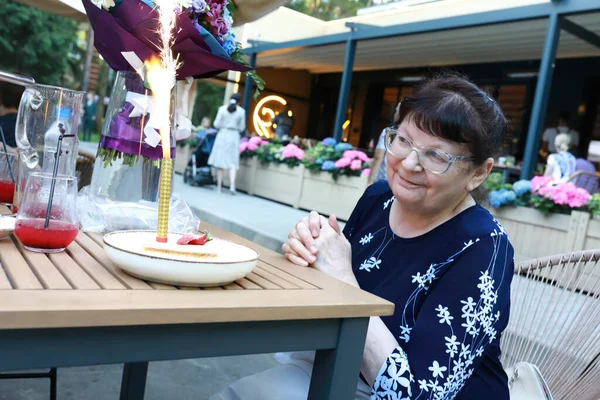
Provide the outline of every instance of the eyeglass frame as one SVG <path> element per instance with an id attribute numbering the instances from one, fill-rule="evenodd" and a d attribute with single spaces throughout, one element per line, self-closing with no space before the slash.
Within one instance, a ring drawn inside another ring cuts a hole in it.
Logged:
<path id="1" fill-rule="evenodd" d="M 406 158 L 414 151 L 416 152 L 418 161 L 422 168 L 434 174 L 442 175 L 446 173 L 456 161 L 471 161 L 475 158 L 464 156 L 457 156 L 434 147 L 424 147 L 418 146 L 409 138 L 404 135 L 401 135 L 411 147 L 410 151 L 403 157 L 397 155 L 392 152 L 390 148 L 391 141 L 388 141 L 388 137 L 394 132 L 394 140 L 400 133 L 399 129 L 392 127 L 388 127 L 386 130 L 386 138 L 384 141 L 386 151 L 393 156 L 397 158 Z M 424 166 L 421 162 L 421 157 L 422 149 L 433 149 L 449 157 L 447 168 L 441 172 L 434 171 Z"/>

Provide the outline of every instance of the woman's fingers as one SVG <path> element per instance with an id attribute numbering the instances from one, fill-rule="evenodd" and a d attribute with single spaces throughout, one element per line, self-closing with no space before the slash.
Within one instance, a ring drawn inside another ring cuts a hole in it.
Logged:
<path id="1" fill-rule="evenodd" d="M 287 243 L 291 249 L 290 254 L 295 254 L 305 260 L 309 263 L 313 263 L 316 261 L 316 257 L 310 252 L 300 240 L 293 238 L 289 239 Z"/>
<path id="2" fill-rule="evenodd" d="M 317 248 L 315 240 L 309 229 L 309 227 L 303 220 L 296 225 L 296 231 L 298 235 L 300 241 L 303 245 L 303 247 L 312 253 L 311 255 L 317 254 Z M 297 238 L 293 238 L 289 240 L 297 239 Z"/>
<path id="3" fill-rule="evenodd" d="M 286 253 L 286 258 L 291 262 L 297 265 L 306 267 L 309 265 L 307 261 L 302 258 L 295 255 L 294 254 Z"/>
<path id="4" fill-rule="evenodd" d="M 332 228 L 339 234 L 341 234 L 341 229 L 337 220 L 336 216 L 333 213 L 329 218 L 329 223 Z"/>
<path id="5" fill-rule="evenodd" d="M 308 225 L 313 238 L 317 238 L 319 235 L 321 228 L 321 217 L 317 212 L 313 211 L 311 211 L 308 218 Z"/>
<path id="6" fill-rule="evenodd" d="M 309 262 L 300 256 L 298 254 L 292 247 L 289 242 L 287 242 L 282 245 L 282 249 L 285 254 L 286 258 L 295 264 L 302 266 L 308 266 Z"/>

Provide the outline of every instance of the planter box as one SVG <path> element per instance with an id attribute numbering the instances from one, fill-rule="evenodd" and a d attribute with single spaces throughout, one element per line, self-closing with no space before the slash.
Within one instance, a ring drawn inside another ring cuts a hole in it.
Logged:
<path id="1" fill-rule="evenodd" d="M 335 214 L 339 219 L 347 220 L 355 206 L 367 187 L 367 177 L 353 177 L 341 176 L 335 181 L 329 173 L 319 172 L 312 172 L 305 169 L 302 185 L 299 207 L 308 210 L 313 210 L 328 215 Z"/>
<path id="2" fill-rule="evenodd" d="M 298 209 L 302 185 L 303 174 L 305 169 L 303 165 L 296 167 L 291 167 L 281 164 L 273 164 L 263 165 L 258 163 L 257 166 L 253 185 L 249 193 L 286 204 L 291 205 Z"/>
<path id="3" fill-rule="evenodd" d="M 240 158 L 240 167 L 237 172 L 236 179 L 236 190 L 247 192 L 248 194 L 252 194 L 252 190 L 258 164 L 258 160 L 255 157 L 251 158 Z M 229 172 L 224 170 L 224 177 L 223 184 L 226 188 L 230 186 L 229 177 Z"/>
<path id="4" fill-rule="evenodd" d="M 176 155 L 175 159 L 174 168 L 175 173 L 183 174 L 190 158 L 193 152 L 193 148 L 189 145 L 181 146 L 177 145 L 176 148 Z"/>
<path id="5" fill-rule="evenodd" d="M 535 209 L 523 207 L 508 207 L 491 210 L 494 216 L 503 226 L 508 234 L 515 251 L 515 260 L 520 261 L 553 255 L 572 251 L 573 237 L 569 236 L 569 232 L 577 229 L 576 225 L 572 226 L 573 219 L 570 215 L 556 214 L 551 214 L 547 216 Z M 580 214 L 576 212 L 572 214 Z"/>

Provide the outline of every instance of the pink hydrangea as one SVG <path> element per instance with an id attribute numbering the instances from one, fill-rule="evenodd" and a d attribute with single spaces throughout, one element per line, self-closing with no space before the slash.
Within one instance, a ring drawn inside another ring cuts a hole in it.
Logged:
<path id="1" fill-rule="evenodd" d="M 249 139 L 249 142 L 254 144 L 258 146 L 261 145 L 261 144 L 263 140 L 261 137 L 257 136 L 254 136 Z"/>
<path id="2" fill-rule="evenodd" d="M 248 142 L 247 147 L 248 150 L 251 151 L 256 151 L 258 148 L 258 144 L 252 142 Z"/>
<path id="3" fill-rule="evenodd" d="M 571 182 L 553 183 L 550 177 L 534 177 L 531 182 L 532 186 L 532 193 L 542 196 L 551 200 L 558 205 L 567 205 L 571 208 L 578 208 L 582 207 L 591 199 L 591 195 L 584 188 L 579 188 Z"/>
<path id="4" fill-rule="evenodd" d="M 240 153 L 240 154 L 247 150 L 248 146 L 248 142 L 241 142 L 240 145 L 239 149 Z"/>
<path id="5" fill-rule="evenodd" d="M 369 158 L 366 153 L 362 152 L 363 151 L 358 151 L 357 154 L 358 159 L 362 161 L 363 162 L 368 162 L 369 160 Z"/>
<path id="6" fill-rule="evenodd" d="M 364 169 L 361 173 L 361 176 L 364 177 L 366 176 L 367 178 L 370 174 L 371 170 L 370 168 L 366 168 L 368 169 Z"/>
<path id="7" fill-rule="evenodd" d="M 338 168 L 345 168 L 351 165 L 352 161 L 353 160 L 347 157 L 342 157 L 335 162 L 335 167 Z"/>
<path id="8" fill-rule="evenodd" d="M 285 146 L 283 150 L 282 155 L 284 159 L 295 158 L 299 160 L 302 160 L 304 156 L 304 151 L 294 144 L 289 144 Z"/>
<path id="9" fill-rule="evenodd" d="M 355 150 L 348 150 L 343 153 L 343 157 L 348 159 L 353 160 L 358 157 L 356 153 L 358 152 Z"/>
<path id="10" fill-rule="evenodd" d="M 350 167 L 351 170 L 354 171 L 360 170 L 362 167 L 362 162 L 360 159 L 356 159 L 352 161 Z"/>

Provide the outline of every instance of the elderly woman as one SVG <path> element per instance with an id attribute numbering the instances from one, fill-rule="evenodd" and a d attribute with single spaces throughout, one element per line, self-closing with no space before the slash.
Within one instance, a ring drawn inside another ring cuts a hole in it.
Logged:
<path id="1" fill-rule="evenodd" d="M 576 172 L 576 158 L 568 151 L 571 146 L 571 135 L 562 133 L 556 136 L 554 143 L 557 153 L 551 154 L 548 157 L 546 169 L 544 175 L 547 176 L 551 176 L 554 182 L 565 182 Z"/>
<path id="2" fill-rule="evenodd" d="M 476 204 L 472 192 L 480 186 L 492 169 L 494 152 L 500 148 L 506 128 L 506 120 L 498 104 L 474 84 L 456 76 L 441 76 L 425 82 L 412 98 L 404 99 L 400 107 L 398 129 L 390 129 L 386 135 L 387 161 L 387 178 L 370 186 L 359 201 L 342 233 L 334 217 L 326 219 L 313 212 L 296 225 L 283 249 L 290 261 L 303 266 L 311 265 L 327 274 L 393 302 L 396 306 L 394 316 L 370 319 L 356 399 L 472 399 L 509 400 L 507 377 L 500 362 L 500 337 L 508 322 L 511 282 L 514 268 L 513 249 L 504 230 L 488 211 Z M 312 358 L 305 352 L 277 356 L 279 361 L 287 364 L 235 383 L 216 399 L 306 399 L 309 368 Z"/>

